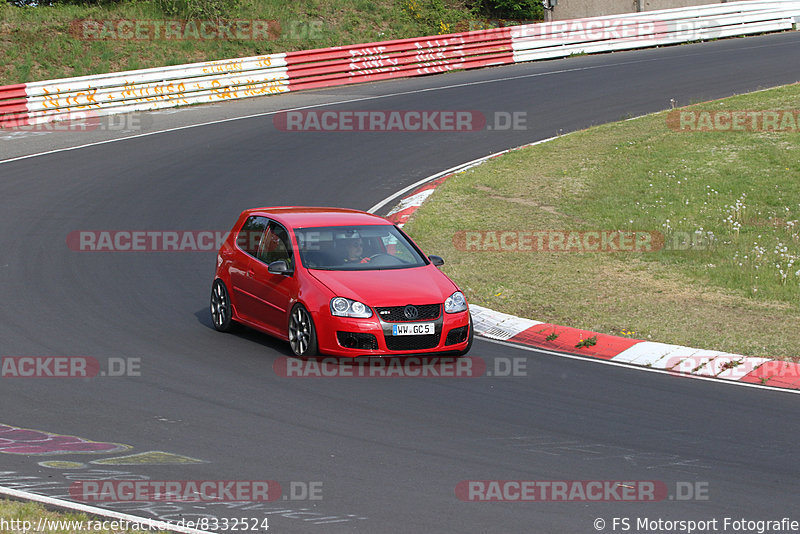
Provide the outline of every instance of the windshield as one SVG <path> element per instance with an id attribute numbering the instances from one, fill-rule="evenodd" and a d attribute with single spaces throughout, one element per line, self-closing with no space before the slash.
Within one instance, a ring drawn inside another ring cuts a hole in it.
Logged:
<path id="1" fill-rule="evenodd" d="M 294 229 L 298 244 L 301 262 L 307 269 L 332 270 L 358 270 L 397 269 L 423 266 L 427 263 L 418 251 L 394 225 L 365 225 L 363 226 L 349 226 L 304 228 Z"/>

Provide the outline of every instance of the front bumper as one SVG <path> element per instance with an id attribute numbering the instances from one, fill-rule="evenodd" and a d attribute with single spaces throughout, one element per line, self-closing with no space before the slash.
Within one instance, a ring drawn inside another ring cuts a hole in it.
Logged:
<path id="1" fill-rule="evenodd" d="M 393 325 L 405 324 L 401 322 L 386 322 L 375 314 L 367 319 L 344 318 L 322 313 L 315 321 L 319 351 L 324 354 L 347 357 L 370 356 L 400 356 L 418 354 L 458 353 L 466 349 L 469 342 L 470 315 L 469 310 L 453 314 L 441 313 L 436 319 L 427 321 L 409 321 L 409 323 L 433 323 L 435 334 L 396 336 L 391 333 Z"/>

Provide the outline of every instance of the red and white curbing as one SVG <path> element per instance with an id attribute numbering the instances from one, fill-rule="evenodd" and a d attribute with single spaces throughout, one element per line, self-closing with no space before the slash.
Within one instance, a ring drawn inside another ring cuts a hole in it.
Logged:
<path id="1" fill-rule="evenodd" d="M 416 190 L 410 195 L 401 199 L 399 203 L 390 211 L 387 217 L 398 226 L 402 227 L 409 218 L 415 212 L 443 181 L 452 175 L 446 175 L 432 181 Z"/>
<path id="2" fill-rule="evenodd" d="M 605 334 L 517 317 L 473 304 L 470 306 L 476 335 L 486 338 L 625 364 L 669 371 L 678 375 L 712 378 L 800 391 L 800 364 L 789 362 L 649 341 Z M 385 218 L 402 227 L 437 187 L 450 177 L 507 152 L 507 150 L 453 168 L 423 180 L 372 208 L 372 213 L 397 197 L 403 196 Z M 595 344 L 578 347 L 581 342 L 593 338 Z M 526 146 L 548 142 L 549 138 Z"/>

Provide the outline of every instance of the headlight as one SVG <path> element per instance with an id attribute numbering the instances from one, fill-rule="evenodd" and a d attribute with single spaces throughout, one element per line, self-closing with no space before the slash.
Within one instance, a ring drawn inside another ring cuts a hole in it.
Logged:
<path id="1" fill-rule="evenodd" d="M 461 292 L 457 291 L 447 298 L 445 302 L 445 313 L 454 313 L 461 312 L 467 310 L 467 305 L 466 300 L 464 296 Z"/>
<path id="2" fill-rule="evenodd" d="M 368 318 L 372 316 L 372 310 L 363 303 L 341 297 L 334 297 L 330 303 L 330 308 L 332 315 L 344 317 L 363 318 Z"/>

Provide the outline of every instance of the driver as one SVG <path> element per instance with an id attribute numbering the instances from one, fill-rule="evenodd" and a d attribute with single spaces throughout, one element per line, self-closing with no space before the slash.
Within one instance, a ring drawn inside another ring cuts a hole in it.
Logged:
<path id="1" fill-rule="evenodd" d="M 363 243 L 361 238 L 350 238 L 345 240 L 345 250 L 346 256 L 344 260 L 345 263 L 367 263 L 371 260 L 369 257 L 365 257 L 363 253 Z"/>

